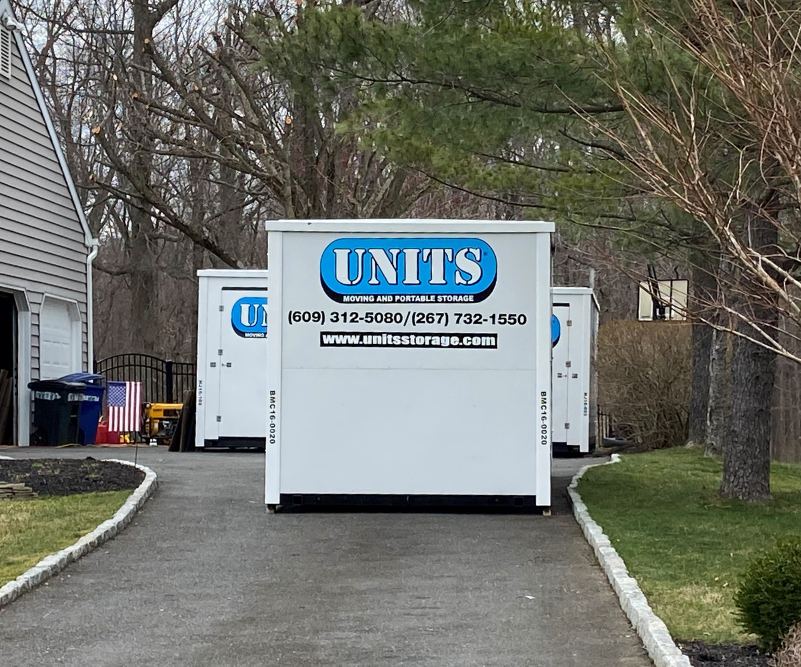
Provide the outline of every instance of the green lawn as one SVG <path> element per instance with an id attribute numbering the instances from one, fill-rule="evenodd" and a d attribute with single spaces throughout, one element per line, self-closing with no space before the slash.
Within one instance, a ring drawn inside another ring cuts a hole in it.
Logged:
<path id="1" fill-rule="evenodd" d="M 745 642 L 753 639 L 743 633 L 733 617 L 733 595 L 749 558 L 763 548 L 773 546 L 778 537 L 801 534 L 801 465 L 773 464 L 771 481 L 774 500 L 765 505 L 720 500 L 717 495 L 721 472 L 721 461 L 704 458 L 700 450 L 679 448 L 622 456 L 620 463 L 589 470 L 580 483 L 579 491 L 592 516 L 602 527 L 638 582 L 654 610 L 664 621 L 675 638 L 685 640 L 699 639 L 709 642 Z"/>
<path id="2" fill-rule="evenodd" d="M 0 586 L 14 579 L 49 554 L 54 553 L 72 544 L 104 521 L 111 518 L 130 495 L 131 490 L 120 491 L 44 497 L 27 500 L 0 500 Z"/>

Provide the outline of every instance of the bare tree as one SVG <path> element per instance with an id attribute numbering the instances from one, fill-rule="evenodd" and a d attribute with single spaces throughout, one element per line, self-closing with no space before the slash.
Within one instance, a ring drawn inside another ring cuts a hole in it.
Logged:
<path id="1" fill-rule="evenodd" d="M 313 30 L 307 30 L 304 6 L 289 1 L 229 5 L 223 24 L 210 34 L 210 41 L 198 44 L 190 59 L 175 63 L 154 41 L 149 48 L 157 76 L 172 92 L 164 100 L 138 95 L 138 102 L 147 108 L 149 113 L 171 124 L 190 124 L 216 139 L 213 153 L 186 138 L 162 135 L 158 138 L 174 152 L 202 159 L 212 159 L 224 167 L 250 176 L 260 196 L 268 197 L 278 208 L 278 214 L 285 218 L 394 217 L 404 213 L 427 190 L 429 180 L 398 166 L 383 156 L 362 137 L 340 130 L 356 99 L 347 86 L 338 85 L 333 72 L 316 63 L 315 49 L 325 49 L 325 43 Z"/>
<path id="2" fill-rule="evenodd" d="M 200 0 L 109 0 L 101 6 L 88 0 L 21 0 L 20 15 L 29 27 L 28 42 L 93 230 L 100 239 L 97 342 L 100 353 L 135 350 L 159 354 L 191 356 L 196 302 L 194 272 L 207 266 L 266 266 L 266 236 L 260 223 L 276 217 L 369 217 L 402 215 L 430 187 L 425 176 L 398 167 L 358 137 L 337 129 L 354 99 L 347 89 L 335 90 L 329 73 L 309 59 L 283 64 L 271 56 L 287 52 L 305 39 L 302 9 L 293 3 L 238 2 L 215 8 Z"/>
<path id="3" fill-rule="evenodd" d="M 779 325 L 779 317 L 797 323 L 801 315 L 799 288 L 801 262 L 801 106 L 797 94 L 801 80 L 801 9 L 772 0 L 737 0 L 724 6 L 713 0 L 691 0 L 671 11 L 639 5 L 643 27 L 641 34 L 647 39 L 666 85 L 665 95 L 653 94 L 641 86 L 611 50 L 609 61 L 613 87 L 630 122 L 624 131 L 604 125 L 587 116 L 587 121 L 616 145 L 619 165 L 640 183 L 643 191 L 681 210 L 703 226 L 707 245 L 727 261 L 727 271 L 715 271 L 716 289 L 706 289 L 705 304 L 692 313 L 706 324 L 734 335 L 731 429 L 725 453 L 722 495 L 756 500 L 769 496 L 770 411 L 775 353 L 801 363 L 796 346 L 788 345 Z M 690 67 L 677 66 L 677 54 L 683 54 Z"/>
<path id="4" fill-rule="evenodd" d="M 660 30 L 649 33 L 654 54 L 665 65 L 669 49 L 679 49 L 691 55 L 696 63 L 693 86 L 666 66 L 662 72 L 668 81 L 669 101 L 646 94 L 621 68 L 615 68 L 613 85 L 626 110 L 634 132 L 627 134 L 605 127 L 588 117 L 587 121 L 623 149 L 620 164 L 638 180 L 649 193 L 680 208 L 701 224 L 716 248 L 731 262 L 731 270 L 716 277 L 723 289 L 710 291 L 716 298 L 705 298 L 708 313 L 703 319 L 711 325 L 726 328 L 731 318 L 731 333 L 801 363 L 801 356 L 781 343 L 775 316 L 759 310 L 763 307 L 796 320 L 801 316 L 801 301 L 797 294 L 801 256 L 801 144 L 793 138 L 801 135 L 801 106 L 794 91 L 801 80 L 801 9 L 768 0 L 738 0 L 725 12 L 715 0 L 691 0 L 678 22 L 641 6 L 643 19 Z M 716 322 L 712 315 L 719 309 L 731 316 Z"/>

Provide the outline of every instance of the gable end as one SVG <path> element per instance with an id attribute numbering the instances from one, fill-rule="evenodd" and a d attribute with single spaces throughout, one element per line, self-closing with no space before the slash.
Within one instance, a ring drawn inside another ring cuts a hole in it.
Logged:
<path id="1" fill-rule="evenodd" d="M 25 45 L 20 29 L 8 30 L 4 25 L 0 24 L 0 30 L 6 33 L 9 37 L 9 60 L 11 60 L 12 43 L 16 44 L 18 52 L 47 130 L 58 163 L 68 188 L 85 240 L 85 247 L 92 248 L 96 243 L 91 234 L 84 212 L 83 207 L 72 179 L 61 147 L 59 138 L 48 112 L 47 107 L 34 69 Z M 0 19 L 7 17 L 16 22 L 9 0 L 0 0 Z"/>

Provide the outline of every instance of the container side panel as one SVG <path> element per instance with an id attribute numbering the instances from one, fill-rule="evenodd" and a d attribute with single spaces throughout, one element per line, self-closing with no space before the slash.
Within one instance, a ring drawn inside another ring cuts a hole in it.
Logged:
<path id="1" fill-rule="evenodd" d="M 268 339 L 267 352 L 267 398 L 264 417 L 267 433 L 265 449 L 265 502 L 269 505 L 279 505 L 281 490 L 281 456 L 283 420 L 282 416 L 284 402 L 282 393 L 283 329 L 283 297 L 286 278 L 284 271 L 284 232 L 270 232 L 268 236 L 269 258 L 269 270 L 272 277 L 268 306 L 268 321 L 273 323 Z"/>
<path id="2" fill-rule="evenodd" d="M 535 452 L 532 435 L 536 427 L 536 413 L 530 409 L 536 402 L 534 373 L 530 371 L 423 371 L 338 369 L 334 370 L 290 370 L 284 372 L 283 395 L 284 440 L 288 445 L 282 453 L 281 483 L 282 493 L 393 494 L 535 495 Z M 373 394 L 374 401 L 353 400 Z M 310 418 L 308 406 L 314 405 L 314 418 Z"/>
<path id="3" fill-rule="evenodd" d="M 571 358 L 572 364 L 570 370 L 570 415 L 571 425 L 570 444 L 577 447 L 580 452 L 587 453 L 589 442 L 588 424 L 589 420 L 589 333 L 590 329 L 589 312 L 590 295 L 576 295 L 573 299 L 573 306 L 572 310 L 573 324 L 571 338 Z"/>
<path id="4" fill-rule="evenodd" d="M 599 321 L 599 312 L 595 300 L 591 299 L 590 307 L 591 315 L 590 338 L 589 348 L 590 350 L 589 373 L 589 441 L 590 449 L 603 444 L 597 441 L 598 419 L 598 387 L 597 364 L 597 340 Z"/>
<path id="5" fill-rule="evenodd" d="M 552 349 L 551 326 L 552 305 L 551 288 L 552 277 L 551 268 L 551 234 L 536 234 L 533 239 L 535 246 L 535 265 L 531 277 L 533 284 L 528 287 L 534 291 L 536 301 L 535 314 L 536 325 L 535 344 L 537 403 L 534 408 L 539 418 L 539 429 L 535 433 L 536 461 L 534 472 L 536 479 L 536 503 L 543 507 L 551 505 L 551 465 L 552 461 L 551 414 L 551 359 Z M 525 278 L 521 286 L 526 285 Z"/>
<path id="6" fill-rule="evenodd" d="M 196 361 L 196 383 L 195 446 L 202 449 L 205 441 L 205 421 L 207 378 L 207 370 L 206 347 L 208 322 L 207 303 L 208 278 L 199 277 L 198 286 L 198 321 Z"/>
<path id="7" fill-rule="evenodd" d="M 222 304 L 222 288 L 225 283 L 223 279 L 210 278 L 208 284 L 206 308 L 207 318 L 205 325 L 206 331 L 205 372 L 207 381 L 206 392 L 205 426 L 206 440 L 217 441 L 220 434 L 219 430 L 220 423 L 217 419 L 220 405 L 220 335 L 221 321 L 223 316 L 219 309 Z"/>

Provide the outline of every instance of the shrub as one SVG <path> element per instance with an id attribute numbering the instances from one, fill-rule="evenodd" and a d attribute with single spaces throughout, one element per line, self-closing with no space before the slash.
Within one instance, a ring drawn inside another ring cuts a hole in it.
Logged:
<path id="1" fill-rule="evenodd" d="M 691 328 L 689 324 L 674 322 L 617 321 L 603 324 L 599 329 L 597 362 L 599 382 L 599 403 L 604 411 L 609 413 L 620 434 L 651 448 L 682 446 L 687 440 L 692 371 Z"/>
<path id="2" fill-rule="evenodd" d="M 801 624 L 796 624 L 789 632 L 782 642 L 781 646 L 774 656 L 774 667 L 801 667 Z"/>
<path id="3" fill-rule="evenodd" d="M 747 631 L 757 635 L 763 647 L 772 651 L 779 647 L 782 640 L 801 619 L 801 538 L 781 540 L 774 548 L 767 551 L 750 562 L 735 596 L 738 620 Z"/>

